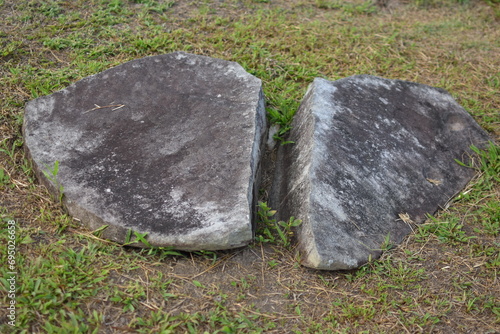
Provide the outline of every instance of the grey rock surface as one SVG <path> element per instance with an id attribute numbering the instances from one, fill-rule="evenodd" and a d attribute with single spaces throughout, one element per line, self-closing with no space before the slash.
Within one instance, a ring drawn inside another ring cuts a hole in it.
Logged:
<path id="1" fill-rule="evenodd" d="M 332 82 L 318 78 L 311 84 L 295 117 L 289 139 L 295 144 L 282 146 L 278 154 L 277 173 L 273 185 L 271 207 L 278 209 L 281 220 L 293 216 L 302 219 L 303 223 L 297 232 L 298 247 L 302 264 L 314 268 L 332 270 L 353 269 L 380 255 L 381 247 L 388 236 L 392 243 L 399 243 L 411 230 L 408 218 L 417 223 L 424 222 L 427 213 L 433 214 L 466 185 L 475 171 L 458 165 L 454 159 L 465 161 L 471 144 L 481 147 L 490 139 L 472 118 L 446 91 L 419 84 L 364 75 L 359 75 Z"/>
<path id="2" fill-rule="evenodd" d="M 211 250 L 241 247 L 253 239 L 252 215 L 258 182 L 261 145 L 265 145 L 266 120 L 264 101 L 260 80 L 249 74 L 237 63 L 179 52 L 170 54 L 138 59 L 86 78 L 56 93 L 30 101 L 26 107 L 24 127 L 25 148 L 32 159 L 39 179 L 55 194 L 63 187 L 63 201 L 69 212 L 93 230 L 108 224 L 102 236 L 123 243 L 129 230 L 148 234 L 147 241 L 153 246 L 171 246 L 181 250 Z M 57 160 L 60 164 L 56 184 L 43 175 Z"/>

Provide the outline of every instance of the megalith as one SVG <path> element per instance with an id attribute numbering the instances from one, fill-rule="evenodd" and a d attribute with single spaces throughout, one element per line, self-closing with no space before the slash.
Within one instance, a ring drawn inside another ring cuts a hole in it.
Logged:
<path id="1" fill-rule="evenodd" d="M 317 77 L 309 88 L 295 116 L 289 138 L 293 143 L 280 147 L 273 191 L 272 206 L 277 209 L 282 220 L 294 215 L 303 221 L 297 232 L 299 256 L 303 265 L 317 269 L 336 270 L 353 269 L 379 256 L 385 243 L 398 244 L 411 230 L 410 222 L 419 223 L 425 221 L 427 213 L 433 214 L 466 185 L 475 172 L 459 165 L 455 160 L 467 161 L 470 145 L 481 147 L 489 140 L 488 136 L 464 109 L 444 90 L 420 84 L 365 75 L 358 75 L 331 82 Z"/>
<path id="2" fill-rule="evenodd" d="M 30 101 L 26 107 L 24 126 L 25 148 L 31 158 L 38 177 L 56 196 L 62 191 L 62 200 L 69 213 L 93 230 L 100 229 L 103 237 L 122 243 L 130 240 L 130 235 L 146 235 L 147 243 L 153 246 L 173 247 L 180 250 L 213 250 L 234 248 L 246 245 L 253 239 L 252 217 L 259 176 L 260 152 L 265 139 L 266 119 L 261 80 L 249 74 L 238 63 L 180 52 L 149 57 L 131 61 L 84 79 L 56 93 Z"/>

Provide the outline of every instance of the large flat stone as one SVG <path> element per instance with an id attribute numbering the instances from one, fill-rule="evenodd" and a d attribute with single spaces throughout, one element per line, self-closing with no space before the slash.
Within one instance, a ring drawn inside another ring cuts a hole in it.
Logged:
<path id="1" fill-rule="evenodd" d="M 464 187 L 473 175 L 473 170 L 459 166 L 454 159 L 465 159 L 471 145 L 481 146 L 490 139 L 465 110 L 444 90 L 414 83 L 362 75 L 331 82 L 317 77 L 310 87 L 295 117 L 289 139 L 296 144 L 281 146 L 272 206 L 277 209 L 282 219 L 294 216 L 304 221 L 297 234 L 302 264 L 313 268 L 334 270 L 355 268 L 380 255 L 381 247 L 388 236 L 392 243 L 399 243 L 411 230 L 408 220 L 400 219 L 400 214 L 407 215 L 415 223 L 424 222 L 427 213 L 432 214 Z"/>
<path id="2" fill-rule="evenodd" d="M 26 107 L 24 127 L 25 147 L 32 159 L 39 178 L 57 195 L 59 184 L 64 188 L 64 204 L 70 213 L 94 230 L 106 224 L 103 236 L 123 243 L 129 230 L 147 234 L 149 243 L 155 246 L 171 246 L 183 250 L 209 250 L 235 248 L 249 243 L 253 237 L 252 215 L 255 190 L 257 186 L 261 145 L 265 134 L 265 109 L 260 80 L 249 74 L 237 63 L 177 52 L 132 61 L 84 79 L 61 91 L 29 102 Z M 43 171 L 51 168 L 57 160 L 60 164 L 56 184 L 45 177 Z"/>

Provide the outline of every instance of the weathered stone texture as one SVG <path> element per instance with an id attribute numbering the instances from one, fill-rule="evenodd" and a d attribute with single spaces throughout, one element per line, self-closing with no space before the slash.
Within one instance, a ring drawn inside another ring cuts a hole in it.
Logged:
<path id="1" fill-rule="evenodd" d="M 237 63 L 177 52 L 132 61 L 84 79 L 61 91 L 32 101 L 26 107 L 24 129 L 26 149 L 30 154 L 39 177 L 55 194 L 58 188 L 41 173 L 59 160 L 60 168 L 56 179 L 64 188 L 64 203 L 70 213 L 93 229 L 109 224 L 103 236 L 122 243 L 129 229 L 142 233 L 148 233 L 148 242 L 156 246 L 171 246 L 182 250 L 224 249 L 242 246 L 253 240 L 253 230 L 251 221 L 255 188 L 257 184 L 261 144 L 265 141 L 265 109 L 260 80 L 249 74 Z"/>
<path id="2" fill-rule="evenodd" d="M 407 214 L 416 223 L 422 222 L 428 213 L 433 213 L 463 188 L 473 175 L 473 170 L 459 166 L 454 159 L 466 160 L 470 145 L 481 146 L 488 141 L 488 136 L 462 107 L 444 90 L 414 83 L 362 75 L 331 82 L 317 77 L 310 87 L 295 117 L 290 138 L 296 144 L 281 146 L 272 204 L 285 219 L 292 215 L 304 221 L 297 233 L 302 264 L 309 267 L 334 270 L 355 268 L 380 255 L 382 245 L 388 236 L 393 243 L 399 243 L 411 230 L 410 225 L 399 218 L 399 214 Z"/>

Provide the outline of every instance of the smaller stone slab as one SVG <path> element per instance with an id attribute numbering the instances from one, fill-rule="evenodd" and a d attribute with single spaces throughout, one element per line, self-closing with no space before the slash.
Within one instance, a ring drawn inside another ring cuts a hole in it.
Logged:
<path id="1" fill-rule="evenodd" d="M 474 174 L 473 170 L 460 166 L 454 161 L 467 159 L 470 145 L 482 146 L 489 140 L 488 136 L 464 109 L 444 90 L 419 84 L 364 75 L 359 75 L 332 82 L 318 78 L 311 84 L 295 117 L 289 139 L 295 144 L 282 146 L 279 154 L 272 206 L 278 209 L 281 220 L 293 215 L 304 222 L 297 231 L 298 247 L 302 264 L 311 268 L 334 270 L 355 268 L 380 255 L 383 244 L 388 241 L 397 245 L 411 230 L 408 218 L 417 223 L 424 222 L 427 213 L 432 214 L 464 187 Z"/>
<path id="2" fill-rule="evenodd" d="M 63 90 L 29 102 L 26 107 L 24 126 L 25 147 L 32 160 L 38 177 L 57 196 L 60 188 L 64 192 L 63 202 L 70 213 L 94 230 L 108 224 L 101 236 L 124 243 L 130 230 L 147 236 L 146 240 L 153 246 L 173 247 L 182 250 L 216 250 L 243 246 L 253 240 L 252 218 L 258 182 L 261 146 L 265 142 L 266 119 L 261 80 L 249 74 L 237 63 L 180 52 L 138 59 L 86 78 Z M 59 165 L 56 181 L 49 171 L 49 178 L 43 173 L 54 168 L 56 161 Z"/>

